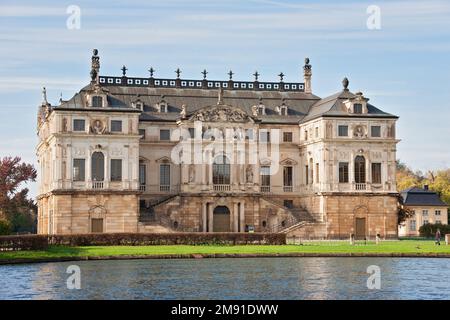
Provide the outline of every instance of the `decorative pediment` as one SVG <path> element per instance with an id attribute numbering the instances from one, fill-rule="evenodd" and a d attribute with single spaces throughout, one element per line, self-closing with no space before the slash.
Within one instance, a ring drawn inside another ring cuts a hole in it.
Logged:
<path id="1" fill-rule="evenodd" d="M 217 106 L 205 108 L 196 112 L 190 119 L 191 121 L 214 122 L 224 122 L 243 123 L 247 122 L 252 121 L 248 114 L 241 109 L 225 105 L 219 105 Z"/>
<path id="2" fill-rule="evenodd" d="M 166 156 L 162 157 L 156 160 L 157 163 L 170 163 L 172 162 L 170 158 L 168 157 L 164 157 Z"/>
<path id="3" fill-rule="evenodd" d="M 290 158 L 287 158 L 283 160 L 280 163 L 280 165 L 284 165 L 288 166 L 293 165 L 297 165 L 297 162 L 294 160 Z"/>

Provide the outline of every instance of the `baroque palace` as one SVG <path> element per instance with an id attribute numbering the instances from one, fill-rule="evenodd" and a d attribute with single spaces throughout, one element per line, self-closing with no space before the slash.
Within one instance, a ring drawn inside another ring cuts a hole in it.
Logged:
<path id="1" fill-rule="evenodd" d="M 48 103 L 45 91 L 43 102 L 38 111 L 38 137 L 37 153 L 40 173 L 38 204 L 38 232 L 42 234 L 68 234 L 109 232 L 283 232 L 306 238 L 348 238 L 352 233 L 357 238 L 376 237 L 397 238 L 396 144 L 395 127 L 398 117 L 384 112 L 370 104 L 362 92 L 351 93 L 347 78 L 342 81 L 343 89 L 329 97 L 321 98 L 313 94 L 311 84 L 312 70 L 308 57 L 303 67 L 303 82 L 293 83 L 284 81 L 284 74 L 280 73 L 278 82 L 262 82 L 255 71 L 253 81 L 235 81 L 230 70 L 228 80 L 209 80 L 206 69 L 198 79 L 185 79 L 178 68 L 173 79 L 154 77 L 156 71 L 151 67 L 147 78 L 128 77 L 126 67 L 122 67 L 122 76 L 101 76 L 98 52 L 94 50 L 91 63 L 91 81 L 68 101 L 62 100 L 55 106 Z"/>

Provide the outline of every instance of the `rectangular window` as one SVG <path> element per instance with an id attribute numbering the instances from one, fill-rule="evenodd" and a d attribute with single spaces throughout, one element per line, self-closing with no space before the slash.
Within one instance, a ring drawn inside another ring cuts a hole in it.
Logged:
<path id="1" fill-rule="evenodd" d="M 381 163 L 372 163 L 372 183 L 377 184 L 381 184 Z"/>
<path id="2" fill-rule="evenodd" d="M 270 191 L 270 166 L 261 166 L 260 169 L 261 186 L 264 188 L 261 188 L 267 190 L 265 191 Z"/>
<path id="3" fill-rule="evenodd" d="M 120 120 L 111 120 L 111 132 L 122 132 L 122 121 Z"/>
<path id="4" fill-rule="evenodd" d="M 428 220 L 424 220 L 423 223 L 424 225 L 429 224 L 429 221 Z"/>
<path id="5" fill-rule="evenodd" d="M 141 137 L 141 139 L 145 139 L 146 131 L 145 129 L 139 129 L 139 134 Z"/>
<path id="6" fill-rule="evenodd" d="M 73 122 L 73 131 L 85 131 L 85 120 L 83 119 L 74 119 Z"/>
<path id="7" fill-rule="evenodd" d="M 195 131 L 194 128 L 188 128 L 190 138 L 193 139 L 194 139 L 195 135 Z"/>
<path id="8" fill-rule="evenodd" d="M 166 187 L 170 186 L 170 165 L 168 164 L 161 164 L 160 167 L 160 186 L 162 186 Z"/>
<path id="9" fill-rule="evenodd" d="M 416 231 L 416 220 L 410 220 L 410 231 Z"/>
<path id="10" fill-rule="evenodd" d="M 423 216 L 428 216 L 428 210 L 423 210 L 422 213 Z"/>
<path id="11" fill-rule="evenodd" d="M 349 166 L 348 162 L 340 162 L 339 165 L 339 183 L 348 183 L 349 181 Z"/>
<path id="12" fill-rule="evenodd" d="M 371 126 L 371 137 L 381 137 L 381 127 L 379 126 Z"/>
<path id="13" fill-rule="evenodd" d="M 341 137 L 347 137 L 348 135 L 348 126 L 346 125 L 339 125 L 338 128 L 338 135 Z"/>
<path id="14" fill-rule="evenodd" d="M 111 159 L 111 181 L 122 181 L 122 160 L 120 159 Z"/>
<path id="15" fill-rule="evenodd" d="M 355 104 L 353 105 L 354 109 L 354 113 L 357 114 L 362 114 L 362 104 Z"/>
<path id="16" fill-rule="evenodd" d="M 441 215 L 441 211 L 439 210 L 435 210 L 435 214 L 436 216 L 440 216 Z"/>
<path id="17" fill-rule="evenodd" d="M 440 220 L 436 220 L 435 223 L 437 224 L 441 224 L 441 221 Z"/>
<path id="18" fill-rule="evenodd" d="M 283 135 L 283 142 L 292 142 L 293 135 L 292 132 L 284 132 Z"/>
<path id="19" fill-rule="evenodd" d="M 253 140 L 253 129 L 247 129 L 246 132 L 246 139 L 251 140 Z"/>
<path id="20" fill-rule="evenodd" d="M 308 139 L 308 132 L 306 129 L 304 133 L 305 133 L 305 141 L 309 140 Z"/>
<path id="21" fill-rule="evenodd" d="M 270 132 L 268 131 L 260 131 L 260 142 L 270 142 Z"/>
<path id="22" fill-rule="evenodd" d="M 319 128 L 317 127 L 315 127 L 315 138 L 318 138 L 319 136 Z"/>
<path id="23" fill-rule="evenodd" d="M 165 129 L 161 129 L 160 132 L 160 140 L 163 141 L 169 141 L 170 139 L 170 130 Z"/>
<path id="24" fill-rule="evenodd" d="M 293 168 L 290 166 L 285 166 L 283 169 L 283 185 L 286 186 L 292 186 L 293 184 L 293 178 L 292 174 L 293 172 Z"/>
<path id="25" fill-rule="evenodd" d="M 99 96 L 96 96 L 92 97 L 92 107 L 103 107 L 103 97 Z"/>
<path id="26" fill-rule="evenodd" d="M 73 162 L 73 181 L 85 181 L 85 159 L 74 159 Z"/>
<path id="27" fill-rule="evenodd" d="M 146 165 L 144 164 L 139 164 L 139 179 L 140 185 L 146 185 Z"/>

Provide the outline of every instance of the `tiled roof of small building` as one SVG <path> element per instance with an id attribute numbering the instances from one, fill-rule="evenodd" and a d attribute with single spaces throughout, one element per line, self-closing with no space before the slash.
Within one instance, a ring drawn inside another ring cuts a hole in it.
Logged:
<path id="1" fill-rule="evenodd" d="M 413 188 L 406 189 L 400 192 L 400 193 L 403 198 L 405 205 L 410 206 L 441 206 L 448 207 L 448 205 L 442 201 L 437 193 L 433 191 L 420 188 L 416 187 L 411 187 Z"/>

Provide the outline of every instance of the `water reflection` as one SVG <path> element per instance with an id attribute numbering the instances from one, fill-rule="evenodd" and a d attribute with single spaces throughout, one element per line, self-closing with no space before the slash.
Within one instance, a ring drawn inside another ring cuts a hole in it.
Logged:
<path id="1" fill-rule="evenodd" d="M 190 299 L 449 299 L 450 259 L 390 258 L 241 258 L 237 259 L 161 260 L 93 261 L 7 266 L 0 266 L 0 299 Z M 81 290 L 70 290 L 66 288 L 66 268 L 73 263 L 81 267 Z M 368 276 L 366 272 L 368 265 L 378 265 L 381 269 L 381 290 L 369 290 L 366 285 Z"/>

